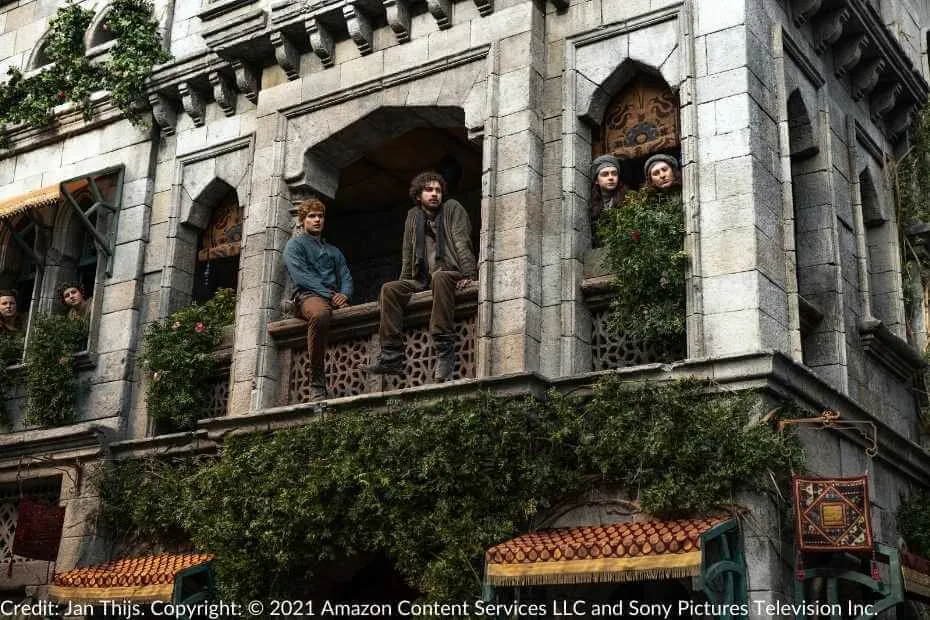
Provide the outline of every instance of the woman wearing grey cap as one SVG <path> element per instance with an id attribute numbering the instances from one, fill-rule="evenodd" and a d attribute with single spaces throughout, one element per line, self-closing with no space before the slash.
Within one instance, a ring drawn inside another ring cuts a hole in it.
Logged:
<path id="1" fill-rule="evenodd" d="M 677 160 L 672 156 L 665 154 L 656 154 L 647 159 L 644 168 L 647 186 L 659 189 L 667 190 L 679 185 L 679 166 Z"/>
<path id="2" fill-rule="evenodd" d="M 592 225 L 603 211 L 619 206 L 622 202 L 625 190 L 619 176 L 619 161 L 613 154 L 605 154 L 593 159 L 590 170 L 592 182 L 590 211 Z"/>

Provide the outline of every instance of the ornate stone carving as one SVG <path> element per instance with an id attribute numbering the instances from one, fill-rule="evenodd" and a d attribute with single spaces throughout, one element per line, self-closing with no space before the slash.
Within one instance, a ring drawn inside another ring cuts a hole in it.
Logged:
<path id="1" fill-rule="evenodd" d="M 822 0 L 792 0 L 792 6 L 795 24 L 799 26 L 807 22 L 815 16 L 821 8 Z"/>
<path id="2" fill-rule="evenodd" d="M 299 77 L 300 63 L 300 55 L 296 48 L 287 36 L 278 31 L 273 31 L 270 35 L 271 42 L 274 47 L 276 60 L 279 65 L 285 72 L 289 80 L 294 80 Z"/>
<path id="3" fill-rule="evenodd" d="M 178 89 L 181 96 L 182 105 L 185 111 L 190 117 L 196 127 L 204 126 L 205 117 L 205 98 L 188 83 L 183 83 L 178 85 Z"/>
<path id="4" fill-rule="evenodd" d="M 156 123 L 159 127 L 161 135 L 166 136 L 173 135 L 176 130 L 175 126 L 177 121 L 176 102 L 158 93 L 151 93 L 149 96 L 149 101 L 152 107 L 153 116 Z"/>
<path id="5" fill-rule="evenodd" d="M 870 44 L 868 37 L 863 34 L 858 34 L 840 41 L 834 50 L 834 67 L 835 75 L 841 78 L 851 72 L 859 63 L 862 58 L 863 53 Z"/>
<path id="6" fill-rule="evenodd" d="M 872 120 L 877 122 L 881 119 L 893 109 L 902 90 L 902 85 L 896 82 L 881 90 L 872 95 L 871 99 L 870 114 Z"/>
<path id="7" fill-rule="evenodd" d="M 880 58 L 876 58 L 867 61 L 856 67 L 851 76 L 852 92 L 851 93 L 853 100 L 857 101 L 870 94 L 874 89 L 878 83 L 882 72 L 885 70 L 886 64 L 885 60 Z"/>
<path id="8" fill-rule="evenodd" d="M 343 6 L 343 13 L 349 34 L 358 47 L 360 54 L 365 55 L 372 52 L 372 27 L 370 22 L 361 10 L 356 2 L 349 2 Z"/>
<path id="9" fill-rule="evenodd" d="M 840 39 L 843 33 L 844 27 L 850 16 L 848 9 L 844 8 L 839 8 L 817 17 L 813 25 L 816 53 L 822 53 L 830 46 Z"/>
<path id="10" fill-rule="evenodd" d="M 383 0 L 383 5 L 386 12 L 387 21 L 395 35 L 397 40 L 402 43 L 410 40 L 410 11 L 406 0 Z"/>
<path id="11" fill-rule="evenodd" d="M 223 111 L 226 116 L 231 116 L 235 114 L 237 96 L 231 78 L 217 71 L 213 71 L 208 74 L 209 81 L 213 88 L 214 99 Z"/>
<path id="12" fill-rule="evenodd" d="M 257 103 L 260 86 L 260 73 L 249 64 L 237 59 L 232 59 L 231 64 L 236 76 L 236 85 L 241 92 L 245 95 L 247 99 L 253 103 Z"/>
<path id="13" fill-rule="evenodd" d="M 311 17 L 306 20 L 306 29 L 308 33 L 312 50 L 321 60 L 324 66 L 329 67 L 334 65 L 334 39 L 327 29 L 315 18 Z"/>
<path id="14" fill-rule="evenodd" d="M 442 29 L 447 29 L 451 27 L 451 0 L 427 0 L 427 5 L 430 12 L 436 21 L 439 28 Z"/>

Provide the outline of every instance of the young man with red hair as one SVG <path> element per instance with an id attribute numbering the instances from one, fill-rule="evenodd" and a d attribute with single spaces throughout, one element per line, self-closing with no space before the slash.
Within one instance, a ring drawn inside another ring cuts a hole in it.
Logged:
<path id="1" fill-rule="evenodd" d="M 347 307 L 353 291 L 353 281 L 344 256 L 340 250 L 322 239 L 326 208 L 320 200 L 312 198 L 298 204 L 298 221 L 305 234 L 293 237 L 285 246 L 284 259 L 288 272 L 296 287 L 294 299 L 299 316 L 307 320 L 307 343 L 311 374 L 311 401 L 326 398 L 325 355 L 329 326 L 333 309 Z"/>

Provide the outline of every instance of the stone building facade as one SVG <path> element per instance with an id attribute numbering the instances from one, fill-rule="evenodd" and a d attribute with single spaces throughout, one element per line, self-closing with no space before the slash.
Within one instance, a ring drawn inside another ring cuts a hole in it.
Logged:
<path id="1" fill-rule="evenodd" d="M 764 387 L 806 405 L 877 424 L 879 453 L 868 465 L 856 438 L 844 433 L 807 434 L 812 471 L 830 476 L 870 472 L 877 539 L 897 547 L 894 513 L 902 495 L 930 481 L 914 389 L 926 336 L 905 315 L 892 162 L 907 148 L 909 120 L 927 98 L 929 5 L 917 0 L 644 0 L 353 0 L 294 2 L 287 0 L 156 0 L 155 12 L 174 60 L 156 68 L 150 81 L 151 129 L 134 127 L 101 95 L 92 122 L 62 105 L 53 130 L 7 127 L 8 148 L 0 153 L 0 197 L 8 207 L 0 276 L 23 288 L 33 310 L 52 310 L 58 283 L 81 276 L 94 294 L 78 422 L 54 429 L 24 426 L 21 392 L 12 395 L 13 427 L 0 437 L 0 544 L 9 544 L 16 518 L 16 500 L 24 491 L 57 498 L 67 510 L 56 570 L 105 560 L 109 549 L 95 530 L 90 472 L 100 459 L 205 448 L 233 430 L 293 424 L 309 418 L 302 322 L 281 312 L 290 291 L 281 257 L 294 228 L 295 202 L 313 193 L 330 204 L 326 235 L 344 250 L 359 284 L 354 306 L 337 314 L 330 354 L 331 408 L 394 394 L 587 385 L 604 369 L 623 367 L 632 379 L 704 376 L 731 388 Z M 689 255 L 686 356 L 675 363 L 604 333 L 603 281 L 592 253 L 589 163 L 605 146 L 606 116 L 620 98 L 643 83 L 660 85 L 677 105 L 676 139 L 662 147 L 680 157 Z M 377 285 L 396 276 L 407 184 L 416 171 L 450 164 L 455 194 L 471 214 L 480 273 L 476 287 L 459 293 L 459 383 L 430 387 L 431 354 L 423 325 L 429 299 L 415 299 L 408 339 L 408 378 L 371 381 L 354 369 L 376 350 Z M 213 382 L 215 414 L 190 434 L 161 434 L 146 416 L 145 377 L 137 362 L 145 326 L 190 302 L 205 276 L 197 257 L 219 207 L 237 210 L 243 227 L 240 253 L 225 277 L 237 287 L 236 327 L 221 353 L 229 368 Z M 39 70 L 46 27 L 59 1 L 21 0 L 0 5 L 0 66 Z M 778 527 L 761 498 L 748 498 L 762 530 L 746 534 L 750 591 L 756 599 L 791 600 L 790 561 L 769 536 Z M 62 182 L 118 178 L 118 212 L 95 223 L 106 242 L 95 245 L 72 211 L 53 195 Z M 48 582 L 49 563 L 16 558 L 10 576 L 0 574 L 0 592 L 15 596 Z M 105 50 L 106 2 L 85 2 L 97 15 L 85 38 L 91 55 Z M 31 267 L 11 238 L 23 217 L 37 224 L 30 242 L 41 265 Z M 54 196 L 40 204 L 29 198 L 44 188 Z"/>

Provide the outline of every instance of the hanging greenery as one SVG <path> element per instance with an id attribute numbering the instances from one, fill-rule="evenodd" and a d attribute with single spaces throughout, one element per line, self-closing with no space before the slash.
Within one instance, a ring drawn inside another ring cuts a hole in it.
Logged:
<path id="1" fill-rule="evenodd" d="M 141 121 L 137 105 L 144 100 L 144 83 L 154 65 L 168 60 L 170 56 L 162 47 L 157 23 L 152 15 L 152 4 L 146 0 L 115 0 L 103 26 L 112 32 L 117 41 L 111 50 L 109 59 L 99 63 L 91 63 L 85 54 L 84 35 L 93 18 L 93 12 L 71 2 L 60 8 L 50 22 L 44 53 L 49 63 L 40 71 L 26 78 L 17 67 L 10 67 L 8 83 L 0 86 L 0 125 L 22 123 L 35 127 L 43 127 L 51 122 L 55 106 L 68 102 L 74 102 L 88 121 L 93 117 L 93 107 L 90 97 L 94 91 L 109 90 L 114 103 L 134 124 Z"/>
<path id="2" fill-rule="evenodd" d="M 8 368 L 12 365 L 17 364 L 21 361 L 23 353 L 23 338 L 21 333 L 0 333 L 0 428 L 9 429 L 11 424 L 10 417 L 6 402 L 9 397 L 13 387 L 15 374 Z"/>
<path id="3" fill-rule="evenodd" d="M 926 105 L 917 115 L 912 130 L 912 140 L 910 148 L 896 163 L 895 169 L 897 177 L 896 184 L 899 221 L 905 224 L 924 223 L 930 224 L 930 105 Z"/>
<path id="4" fill-rule="evenodd" d="M 689 259 L 684 249 L 684 217 L 680 193 L 650 189 L 628 192 L 621 206 L 604 212 L 598 220 L 598 235 L 607 250 L 607 265 L 615 277 L 615 296 L 612 302 L 610 322 L 611 328 L 645 344 L 677 345 L 683 341 L 685 334 L 685 277 Z"/>
<path id="5" fill-rule="evenodd" d="M 35 316 L 25 356 L 26 390 L 26 424 L 48 426 L 72 423 L 75 417 L 76 367 L 74 354 L 86 348 L 88 326 L 86 321 L 71 319 L 63 315 L 44 314 Z"/>
<path id="6" fill-rule="evenodd" d="M 141 360 L 150 377 L 147 388 L 147 405 L 149 417 L 173 430 L 187 430 L 193 428 L 198 420 L 207 413 L 211 394 L 205 387 L 206 380 L 211 377 L 216 367 L 214 351 L 221 338 L 222 328 L 235 321 L 235 295 L 231 289 L 220 289 L 212 299 L 201 305 L 195 304 L 174 313 L 163 321 L 152 323 L 146 331 Z"/>
<path id="7" fill-rule="evenodd" d="M 600 381 L 593 398 L 581 400 L 550 394 L 546 401 L 498 397 L 487 394 L 429 404 L 392 403 L 382 411 L 359 410 L 326 417 L 304 427 L 231 438 L 214 460 L 124 462 L 104 471 L 98 481 L 103 521 L 115 532 L 166 545 L 186 540 L 216 555 L 223 596 L 229 600 L 312 595 L 312 575 L 321 562 L 372 551 L 389 557 L 411 586 L 432 600 L 464 600 L 479 594 L 483 550 L 518 533 L 538 528 L 555 505 L 574 500 L 593 487 L 623 485 L 648 513 L 662 516 L 697 515 L 731 503 L 738 488 L 771 488 L 771 471 L 778 477 L 800 467 L 800 449 L 768 426 L 754 423 L 763 406 L 757 393 L 707 394 L 708 384 L 695 381 L 631 386 L 612 376 Z"/>
<path id="8" fill-rule="evenodd" d="M 902 502 L 896 514 L 899 530 L 907 545 L 910 552 L 925 558 L 930 558 L 930 492 L 925 491 L 912 494 L 907 500 Z"/>

